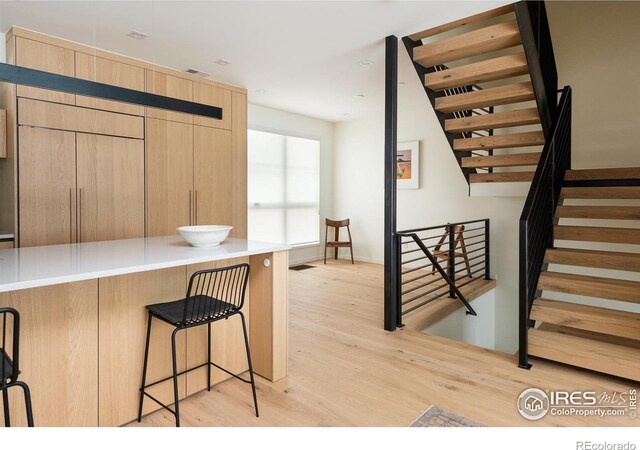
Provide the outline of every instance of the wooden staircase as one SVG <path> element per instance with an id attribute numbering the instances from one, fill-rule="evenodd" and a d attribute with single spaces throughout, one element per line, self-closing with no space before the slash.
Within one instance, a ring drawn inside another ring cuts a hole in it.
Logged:
<path id="1" fill-rule="evenodd" d="M 640 381 L 640 275 L 640 249 L 632 246 L 640 244 L 640 168 L 620 169 L 569 170 L 565 175 L 565 184 L 560 195 L 564 203 L 556 208 L 555 215 L 560 222 L 554 229 L 554 248 L 547 249 L 544 260 L 552 268 L 542 272 L 538 282 L 540 297 L 533 301 L 530 318 L 537 322 L 537 327 L 529 329 L 529 354 L 613 375 Z M 615 220 L 620 226 L 593 226 L 593 221 Z M 624 251 L 603 250 L 610 244 L 625 245 Z M 564 225 L 564 221 L 580 222 L 579 225 Z M 601 269 L 595 277 L 593 269 Z M 564 300 L 550 299 L 551 295 Z M 591 304 L 583 304 L 587 297 Z M 620 186 L 606 184 L 633 184 Z"/>
<path id="2" fill-rule="evenodd" d="M 545 138 L 541 128 L 541 119 L 535 103 L 536 96 L 529 74 L 529 67 L 522 43 L 521 32 L 514 13 L 514 4 L 501 7 L 404 37 L 405 44 L 462 170 L 470 183 L 498 183 L 531 182 Z"/>

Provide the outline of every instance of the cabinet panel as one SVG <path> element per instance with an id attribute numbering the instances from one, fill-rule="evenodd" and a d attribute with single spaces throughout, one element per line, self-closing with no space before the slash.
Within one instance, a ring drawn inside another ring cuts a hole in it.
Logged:
<path id="1" fill-rule="evenodd" d="M 192 224 L 193 178 L 193 125 L 156 119 L 147 119 L 147 136 L 146 140 L 147 150 L 147 214 L 148 236 L 176 235 L 176 227 Z"/>
<path id="2" fill-rule="evenodd" d="M 52 130 L 19 127 L 19 165 L 20 169 L 19 184 L 19 243 L 21 247 L 45 245 L 66 244 L 75 241 L 75 199 L 76 182 L 75 133 Z"/>
<path id="3" fill-rule="evenodd" d="M 99 57 L 95 57 L 84 53 L 76 52 L 75 56 L 76 60 L 76 77 L 78 78 L 140 91 L 145 91 L 145 76 L 143 68 Z M 95 98 L 82 96 L 77 96 L 75 105 L 129 114 L 144 116 L 144 108 L 140 106 Z"/>
<path id="4" fill-rule="evenodd" d="M 146 305 L 176 300 L 184 297 L 186 291 L 185 266 L 168 269 L 137 273 L 100 279 L 99 290 L 99 392 L 100 426 L 119 426 L 137 418 L 139 401 L 139 390 L 142 372 L 147 322 Z M 169 376 L 172 372 L 171 341 L 170 337 L 174 327 L 154 318 L 152 326 L 147 377 L 147 384 Z M 173 404 L 173 384 L 170 380 L 148 389 L 148 393 L 168 405 Z M 177 334 L 178 371 L 185 370 L 186 331 Z M 160 408 L 154 401 L 145 398 L 143 414 L 147 414 Z M 185 396 L 185 375 L 178 377 L 180 398 Z"/>
<path id="5" fill-rule="evenodd" d="M 193 82 L 189 80 L 157 72 L 150 70 L 146 70 L 146 88 L 147 92 L 165 96 L 189 101 L 193 101 Z M 150 108 L 147 108 L 147 117 L 189 123 L 193 123 L 193 116 L 191 115 Z"/>
<path id="6" fill-rule="evenodd" d="M 144 237 L 144 143 L 140 140 L 111 137 L 87 134 L 77 134 L 78 229 L 78 242 L 86 242 Z"/>
<path id="7" fill-rule="evenodd" d="M 247 184 L 247 169 L 248 165 L 247 154 L 247 95 L 234 92 L 232 95 L 233 104 L 232 113 L 232 144 L 233 160 L 232 164 L 233 170 L 233 187 L 232 191 L 233 205 L 233 224 L 234 228 L 230 235 L 233 237 L 247 239 Z"/>
<path id="8" fill-rule="evenodd" d="M 18 124 L 71 131 L 135 138 L 143 139 L 144 134 L 144 118 L 134 116 L 72 106 L 27 99 L 18 99 Z"/>
<path id="9" fill-rule="evenodd" d="M 232 119 L 232 92 L 229 90 L 206 84 L 194 82 L 193 87 L 193 101 L 195 102 L 219 107 L 223 109 L 223 116 L 222 120 L 211 119 L 194 115 L 194 124 L 199 125 L 217 128 L 227 129 L 231 129 Z"/>
<path id="10" fill-rule="evenodd" d="M 16 65 L 34 69 L 72 77 L 75 75 L 75 70 L 74 51 L 67 49 L 23 38 L 18 37 L 16 41 Z M 20 97 L 26 97 L 45 100 L 58 103 L 75 104 L 75 95 L 71 94 L 48 90 L 19 85 L 17 88 L 17 95 Z"/>
<path id="11" fill-rule="evenodd" d="M 18 310 L 21 318 L 20 341 L 20 379 L 28 384 L 31 391 L 35 426 L 63 427 L 98 426 L 98 420 L 98 314 L 98 279 L 80 282 L 23 290 L 0 294 L 0 306 L 9 306 Z M 10 391 L 11 426 L 25 426 L 26 422 L 23 397 L 20 388 L 15 388 Z"/>
<path id="12" fill-rule="evenodd" d="M 194 214 L 194 223 L 200 225 L 210 224 L 227 225 L 233 225 L 233 214 L 234 208 L 232 192 L 233 188 L 233 161 L 231 131 L 195 126 L 194 131 L 194 187 L 195 191 L 194 198 L 195 207 Z"/>

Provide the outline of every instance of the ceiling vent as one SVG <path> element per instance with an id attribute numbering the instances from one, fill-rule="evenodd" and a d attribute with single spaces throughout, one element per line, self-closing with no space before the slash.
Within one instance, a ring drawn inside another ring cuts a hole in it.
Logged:
<path id="1" fill-rule="evenodd" d="M 188 68 L 184 70 L 185 72 L 195 76 L 202 77 L 209 77 L 210 75 L 211 74 L 191 68 Z"/>
<path id="2" fill-rule="evenodd" d="M 140 40 L 144 39 L 149 36 L 148 35 L 142 32 L 134 30 L 131 30 L 127 35 L 127 36 Z"/>

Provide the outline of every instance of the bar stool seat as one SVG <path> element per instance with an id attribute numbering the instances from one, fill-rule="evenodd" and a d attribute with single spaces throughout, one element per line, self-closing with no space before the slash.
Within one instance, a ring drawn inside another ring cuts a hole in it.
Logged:
<path id="1" fill-rule="evenodd" d="M 236 306 L 230 303 L 215 298 L 204 295 L 201 295 L 192 297 L 193 301 L 187 303 L 185 299 L 177 300 L 172 302 L 155 304 L 146 306 L 147 309 L 158 318 L 167 322 L 172 325 L 178 325 L 183 321 L 185 314 L 185 303 L 187 308 L 187 316 L 191 318 L 194 323 L 202 322 L 217 319 L 215 318 L 226 316 L 230 313 L 237 310 Z"/>

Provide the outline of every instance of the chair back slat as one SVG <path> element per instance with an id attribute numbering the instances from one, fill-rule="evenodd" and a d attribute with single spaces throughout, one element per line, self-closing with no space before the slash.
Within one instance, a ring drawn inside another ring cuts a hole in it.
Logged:
<path id="1" fill-rule="evenodd" d="M 346 227 L 350 225 L 350 219 L 338 220 L 332 220 L 327 218 L 325 221 L 326 225 L 330 227 L 338 228 L 342 227 Z"/>
<path id="2" fill-rule="evenodd" d="M 179 325 L 188 326 L 209 321 L 233 311 L 239 311 L 244 305 L 250 267 L 245 263 L 228 267 L 196 271 L 190 279 L 184 306 L 183 320 Z"/>
<path id="3" fill-rule="evenodd" d="M 0 342 L 0 385 L 16 382 L 19 374 L 19 347 L 20 317 L 18 311 L 9 307 L 0 308 L 0 313 L 2 328 L 2 336 Z M 12 333 L 7 332 L 12 328 Z M 11 320 L 8 320 L 8 316 L 11 316 Z"/>

